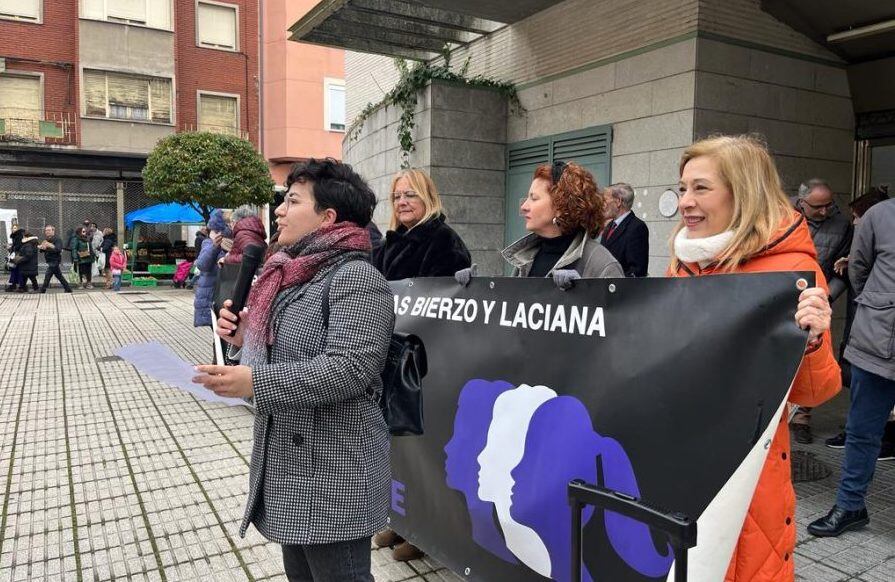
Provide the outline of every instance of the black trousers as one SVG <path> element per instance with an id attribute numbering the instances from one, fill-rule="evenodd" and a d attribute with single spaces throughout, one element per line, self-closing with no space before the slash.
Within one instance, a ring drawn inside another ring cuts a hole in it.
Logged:
<path id="1" fill-rule="evenodd" d="M 45 290 L 49 288 L 51 282 L 51 278 L 54 276 L 58 279 L 64 290 L 68 292 L 72 290 L 67 280 L 62 273 L 59 264 L 49 265 L 48 264 L 41 290 Z"/>

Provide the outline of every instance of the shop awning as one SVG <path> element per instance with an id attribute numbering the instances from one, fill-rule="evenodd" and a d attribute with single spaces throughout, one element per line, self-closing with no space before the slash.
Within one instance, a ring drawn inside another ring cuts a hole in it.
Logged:
<path id="1" fill-rule="evenodd" d="M 164 203 L 129 212 L 125 216 L 125 224 L 127 229 L 131 229 L 135 223 L 154 224 L 182 224 L 191 225 L 204 224 L 205 220 L 199 212 L 191 206 L 178 203 Z"/>
<path id="2" fill-rule="evenodd" d="M 352 50 L 419 60 L 429 60 L 438 55 L 446 43 L 462 45 L 558 3 L 561 0 L 516 0 L 509 2 L 502 0 L 323 0 L 290 27 L 291 40 Z"/>

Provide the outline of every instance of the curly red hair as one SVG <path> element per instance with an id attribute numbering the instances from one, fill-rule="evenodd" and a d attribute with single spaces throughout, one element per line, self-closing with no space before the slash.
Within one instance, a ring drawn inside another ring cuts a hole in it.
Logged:
<path id="1" fill-rule="evenodd" d="M 544 179 L 550 183 L 550 197 L 557 214 L 557 225 L 565 235 L 582 230 L 592 237 L 597 235 L 602 227 L 604 219 L 603 200 L 593 175 L 586 169 L 574 162 L 569 162 L 565 166 L 558 182 L 553 184 L 552 165 L 540 165 L 534 173 L 533 179 Z"/>

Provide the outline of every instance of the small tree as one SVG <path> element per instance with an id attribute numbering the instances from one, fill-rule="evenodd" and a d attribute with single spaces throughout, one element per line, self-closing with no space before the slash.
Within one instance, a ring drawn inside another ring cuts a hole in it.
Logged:
<path id="1" fill-rule="evenodd" d="M 274 187 L 267 163 L 255 150 L 250 142 L 237 137 L 206 132 L 190 132 L 175 134 L 162 139 L 151 152 L 142 173 L 147 195 L 163 202 L 177 202 L 192 205 L 208 222 L 212 208 L 231 208 L 244 204 L 264 204 L 271 201 Z"/>

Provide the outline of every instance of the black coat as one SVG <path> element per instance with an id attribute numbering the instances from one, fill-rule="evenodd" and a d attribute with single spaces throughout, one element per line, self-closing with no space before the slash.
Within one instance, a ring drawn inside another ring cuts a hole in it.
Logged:
<path id="1" fill-rule="evenodd" d="M 608 233 L 612 222 L 604 228 L 601 241 L 603 245 L 615 258 L 619 262 L 626 277 L 646 277 L 648 273 L 649 253 L 649 230 L 645 222 L 640 219 L 631 212 L 621 223 L 609 237 Z"/>
<path id="2" fill-rule="evenodd" d="M 37 238 L 30 238 L 21 243 L 16 259 L 16 265 L 20 273 L 24 276 L 38 275 L 38 259 Z"/>
<path id="3" fill-rule="evenodd" d="M 54 235 L 46 239 L 46 242 L 50 243 L 55 248 L 42 250 L 45 255 L 45 260 L 48 266 L 57 265 L 61 264 L 61 253 L 63 249 L 63 245 L 58 236 Z"/>
<path id="4" fill-rule="evenodd" d="M 10 237 L 11 241 L 10 252 L 14 253 L 18 253 L 20 248 L 22 244 L 22 240 L 24 235 L 24 230 L 20 229 L 11 234 Z"/>
<path id="5" fill-rule="evenodd" d="M 452 276 L 457 271 L 471 266 L 471 256 L 459 235 L 445 223 L 445 217 L 441 215 L 416 226 L 409 231 L 401 225 L 396 231 L 388 231 L 383 245 L 373 251 L 372 261 L 387 280 L 398 280 L 415 277 Z"/>
<path id="6" fill-rule="evenodd" d="M 117 237 L 114 233 L 103 235 L 103 241 L 100 247 L 100 250 L 107 258 L 111 255 L 113 246 L 117 246 Z"/>

